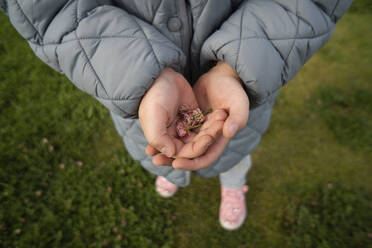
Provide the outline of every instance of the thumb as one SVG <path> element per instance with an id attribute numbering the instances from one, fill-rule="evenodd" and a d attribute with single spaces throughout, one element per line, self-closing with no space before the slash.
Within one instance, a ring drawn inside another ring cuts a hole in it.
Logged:
<path id="1" fill-rule="evenodd" d="M 176 147 L 172 137 L 168 134 L 167 127 L 168 115 L 166 110 L 160 106 L 156 107 L 155 106 L 148 111 L 145 111 L 140 118 L 141 125 L 145 136 L 150 146 L 151 146 L 161 152 L 168 157 L 173 157 L 176 152 Z"/>
<path id="2" fill-rule="evenodd" d="M 168 157 L 174 157 L 176 152 L 176 146 L 171 136 L 166 133 L 164 133 L 154 137 L 150 142 L 149 144 L 153 147 L 155 148 Z"/>
<path id="3" fill-rule="evenodd" d="M 246 99 L 245 99 L 241 101 L 234 101 L 230 106 L 228 110 L 229 114 L 229 115 L 224 124 L 223 129 L 223 135 L 227 138 L 231 138 L 240 130 L 245 127 L 248 121 L 249 111 L 249 102 L 247 97 Z"/>

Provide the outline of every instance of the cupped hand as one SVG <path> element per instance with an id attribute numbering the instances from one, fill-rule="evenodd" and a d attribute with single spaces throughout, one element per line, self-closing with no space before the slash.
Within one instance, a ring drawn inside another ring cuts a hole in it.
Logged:
<path id="1" fill-rule="evenodd" d="M 176 132 L 176 122 L 178 110 L 181 105 L 187 104 L 196 108 L 198 104 L 193 91 L 190 85 L 184 77 L 170 68 L 165 68 L 144 96 L 139 107 L 139 119 L 146 138 L 149 144 L 146 150 L 146 154 L 153 156 L 153 163 L 157 165 L 170 165 L 174 157 L 181 151 L 187 157 L 195 157 L 204 153 L 208 147 L 213 141 L 216 136 L 216 129 L 213 124 L 203 132 L 199 134 L 192 132 L 189 138 L 179 138 Z"/>
<path id="2" fill-rule="evenodd" d="M 247 125 L 249 109 L 249 100 L 246 93 L 241 85 L 241 81 L 236 71 L 225 62 L 218 62 L 216 66 L 199 78 L 193 89 L 198 102 L 202 110 L 212 108 L 213 111 L 220 110 L 225 111 L 228 115 L 227 119 L 223 122 L 222 127 L 223 131 L 214 139 L 214 143 L 210 145 L 204 154 L 195 158 L 190 158 L 178 156 L 172 163 L 172 167 L 185 170 L 199 170 L 209 167 L 221 154 L 231 138 L 241 129 Z"/>
<path id="3" fill-rule="evenodd" d="M 196 158 L 203 155 L 207 151 L 208 147 L 214 143 L 219 137 L 222 132 L 223 124 L 227 117 L 227 113 L 222 110 L 216 110 L 206 116 L 206 119 L 202 125 L 198 128 L 190 132 L 188 136 L 181 138 L 183 145 L 182 147 L 178 147 L 177 154 L 173 157 L 168 157 L 150 145 L 147 146 L 146 151 L 147 155 L 153 156 L 152 162 L 156 165 L 172 165 L 173 160 L 176 158 L 186 158 L 191 159 Z"/>

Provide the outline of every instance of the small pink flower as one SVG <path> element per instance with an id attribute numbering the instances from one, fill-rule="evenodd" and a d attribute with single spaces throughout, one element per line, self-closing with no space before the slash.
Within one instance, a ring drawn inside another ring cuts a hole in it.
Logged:
<path id="1" fill-rule="evenodd" d="M 197 121 L 197 125 L 198 124 L 204 121 L 205 118 L 202 112 L 199 108 L 195 109 L 194 109 L 192 113 L 193 116 L 195 121 Z"/>
<path id="2" fill-rule="evenodd" d="M 179 118 L 176 124 L 176 127 L 177 133 L 180 137 L 184 137 L 188 135 L 189 135 L 189 131 L 199 127 L 206 119 L 205 115 L 203 113 L 200 109 L 201 108 L 193 108 L 189 105 L 180 105 L 178 112 L 178 116 Z"/>
<path id="3" fill-rule="evenodd" d="M 187 113 L 183 115 L 183 120 L 186 124 L 191 125 L 194 119 L 192 113 Z"/>
<path id="4" fill-rule="evenodd" d="M 192 111 L 192 106 L 188 104 L 184 104 L 179 107 L 179 112 L 183 113 L 187 112 L 186 113 L 190 111 L 191 109 Z"/>
<path id="5" fill-rule="evenodd" d="M 183 137 L 188 135 L 188 131 L 186 130 L 185 125 L 183 121 L 179 120 L 176 125 L 176 128 L 178 136 Z"/>

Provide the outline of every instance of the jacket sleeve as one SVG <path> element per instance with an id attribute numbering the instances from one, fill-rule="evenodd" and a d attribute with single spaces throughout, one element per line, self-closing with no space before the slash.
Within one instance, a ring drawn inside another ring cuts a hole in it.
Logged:
<path id="1" fill-rule="evenodd" d="M 80 89 L 94 96 L 110 110 L 124 118 L 137 118 L 139 104 L 142 97 L 163 69 L 168 66 L 180 72 L 185 65 L 186 59 L 182 51 L 151 25 L 130 14 L 124 10 L 111 5 L 109 0 L 57 0 L 41 0 L 37 1 L 23 0 L 0 0 L 0 6 L 4 10 L 19 33 L 26 39 L 37 56 L 46 63 L 56 70 L 64 74 Z"/>
<path id="2" fill-rule="evenodd" d="M 351 4 L 352 0 L 245 0 L 233 14 L 223 23 L 221 27 L 208 38 L 202 46 L 201 55 L 201 66 L 206 72 L 212 61 L 220 60 L 226 62 L 238 72 L 250 101 L 250 109 L 255 108 L 265 103 L 270 95 L 276 92 L 285 84 L 291 80 L 309 58 L 328 41 L 335 27 L 335 23 L 341 18 Z"/>

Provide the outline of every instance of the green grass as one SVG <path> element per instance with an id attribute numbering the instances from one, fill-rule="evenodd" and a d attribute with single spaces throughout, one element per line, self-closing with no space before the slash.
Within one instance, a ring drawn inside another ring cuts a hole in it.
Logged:
<path id="1" fill-rule="evenodd" d="M 249 191 L 247 195 L 248 217 L 242 228 L 233 232 L 224 231 L 218 224 L 218 212 L 220 196 L 218 178 L 206 179 L 193 176 L 191 186 L 180 190 L 172 200 L 161 199 L 154 191 L 154 177 L 146 172 L 128 156 L 115 130 L 107 110 L 91 97 L 76 89 L 65 77 L 58 74 L 39 61 L 15 31 L 4 15 L 0 15 L 0 225 L 0 247 L 199 247 L 372 247 L 372 186 L 371 182 L 372 172 L 372 97 L 372 34 L 371 30 L 372 14 L 357 9 L 367 1 L 357 2 L 354 9 L 341 20 L 331 41 L 310 60 L 292 82 L 282 89 L 273 113 L 271 127 L 253 155 L 254 166 L 248 176 Z"/>

